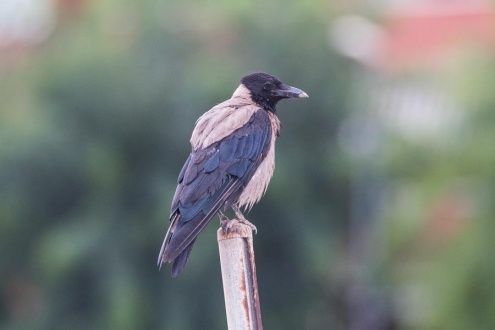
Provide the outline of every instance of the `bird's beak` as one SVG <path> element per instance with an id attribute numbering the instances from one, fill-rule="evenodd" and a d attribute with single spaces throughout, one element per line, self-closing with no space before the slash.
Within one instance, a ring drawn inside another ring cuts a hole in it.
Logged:
<path id="1" fill-rule="evenodd" d="M 275 96 L 285 98 L 308 98 L 308 95 L 303 91 L 297 88 L 291 86 L 285 85 L 282 84 L 278 89 L 272 91 L 272 95 Z"/>

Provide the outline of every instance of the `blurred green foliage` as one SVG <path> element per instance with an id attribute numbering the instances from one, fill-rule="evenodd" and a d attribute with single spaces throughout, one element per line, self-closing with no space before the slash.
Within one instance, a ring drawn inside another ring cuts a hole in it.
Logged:
<path id="1" fill-rule="evenodd" d="M 309 93 L 309 100 L 280 103 L 279 114 L 284 128 L 277 144 L 277 169 L 267 194 L 248 216 L 260 231 L 254 238 L 264 327 L 268 329 L 346 329 L 352 316 L 347 307 L 354 268 L 349 260 L 348 235 L 352 187 L 356 168 L 373 167 L 387 179 L 389 198 L 380 216 L 384 220 L 370 227 L 374 246 L 384 245 L 385 256 L 372 266 L 370 283 L 385 297 L 388 318 L 386 328 L 494 329 L 495 288 L 492 280 L 495 263 L 490 255 L 493 239 L 495 149 L 490 144 L 495 135 L 493 83 L 495 64 L 489 57 L 463 67 L 439 83 L 472 110 L 465 114 L 466 128 L 453 147 L 437 147 L 435 143 L 416 144 L 386 132 L 387 152 L 367 160 L 351 158 L 338 143 L 341 124 L 352 112 L 356 92 L 352 63 L 337 56 L 329 47 L 327 30 L 336 10 L 323 1 L 273 2 L 119 1 L 88 1 L 81 15 L 61 20 L 50 39 L 13 70 L 2 72 L 0 91 L 0 329 L 225 329 L 226 323 L 216 240 L 217 220 L 213 220 L 198 241 L 185 272 L 177 279 L 170 278 L 168 264 L 159 272 L 155 263 L 165 231 L 177 175 L 190 150 L 188 141 L 196 119 L 207 109 L 229 97 L 244 74 L 264 70 Z"/>

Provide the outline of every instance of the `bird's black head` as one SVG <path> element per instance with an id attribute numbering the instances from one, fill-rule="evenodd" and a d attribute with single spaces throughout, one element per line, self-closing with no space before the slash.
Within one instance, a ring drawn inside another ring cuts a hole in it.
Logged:
<path id="1" fill-rule="evenodd" d="M 241 83 L 250 91 L 252 100 L 268 111 L 275 112 L 275 107 L 277 102 L 285 98 L 304 98 L 309 96 L 301 90 L 294 87 L 283 84 L 279 79 L 269 74 L 262 72 L 257 72 L 247 75 L 241 79 Z"/>

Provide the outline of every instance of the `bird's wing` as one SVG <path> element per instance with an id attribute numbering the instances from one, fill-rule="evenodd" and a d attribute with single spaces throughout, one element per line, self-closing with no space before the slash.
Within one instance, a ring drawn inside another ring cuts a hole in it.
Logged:
<path id="1" fill-rule="evenodd" d="M 170 237 L 166 236 L 160 254 L 158 263 L 174 260 L 188 247 L 192 244 L 201 231 L 222 206 L 230 207 L 238 198 L 261 162 L 267 154 L 272 136 L 270 120 L 266 111 L 260 109 L 253 114 L 246 124 L 236 130 L 231 134 L 216 142 L 204 148 L 199 148 L 191 153 L 179 175 L 177 188 L 172 202 L 169 233 Z M 190 251 L 186 251 L 187 253 L 184 264 Z"/>

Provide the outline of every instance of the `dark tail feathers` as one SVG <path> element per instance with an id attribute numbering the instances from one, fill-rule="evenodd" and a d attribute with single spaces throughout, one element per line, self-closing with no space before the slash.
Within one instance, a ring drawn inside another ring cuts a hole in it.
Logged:
<path id="1" fill-rule="evenodd" d="M 192 249 L 196 239 L 194 239 L 178 256 L 174 259 L 172 267 L 172 277 L 175 277 L 179 275 L 183 270 L 189 258 L 190 253 Z"/>

